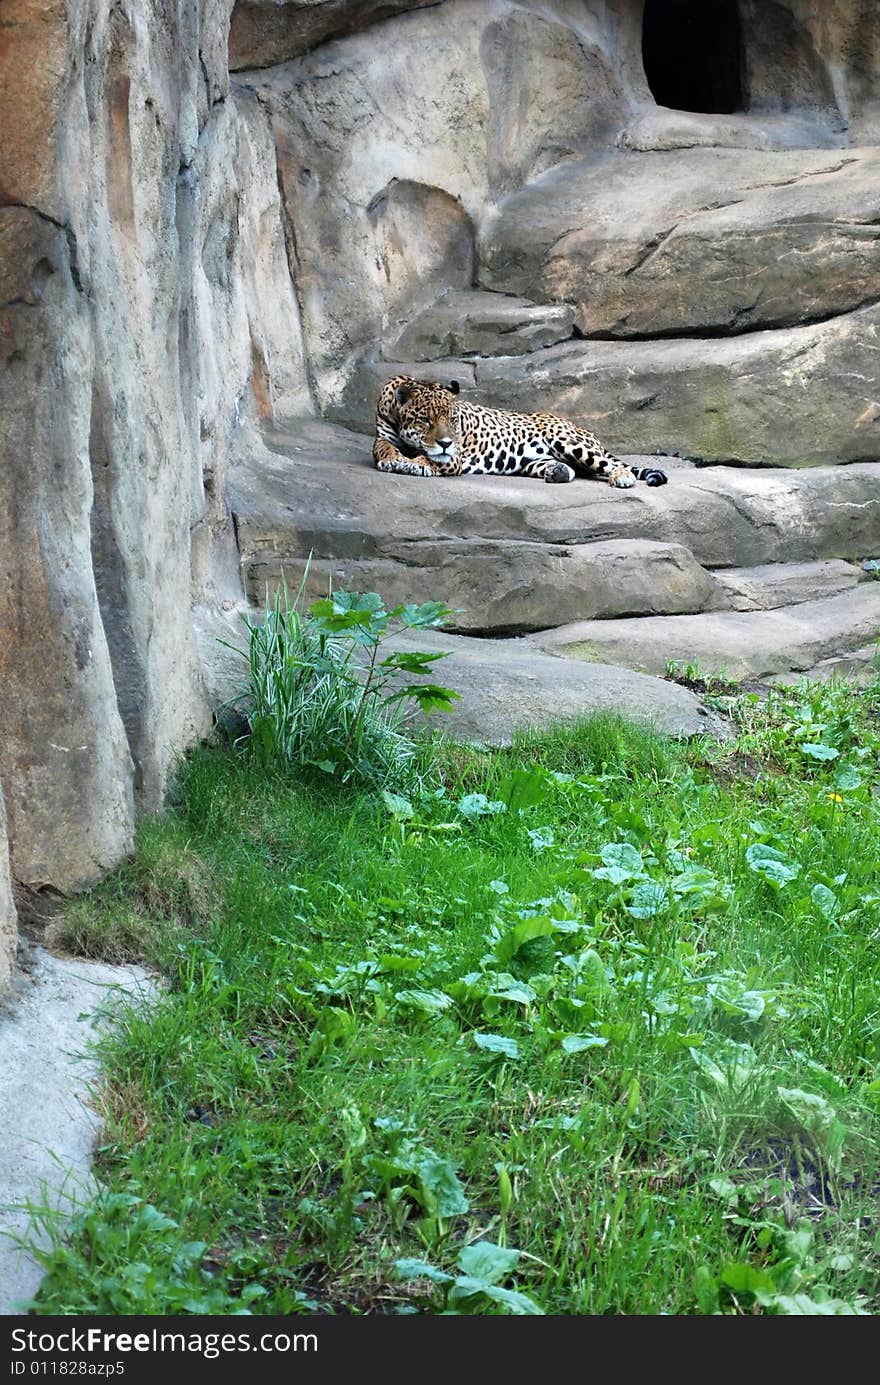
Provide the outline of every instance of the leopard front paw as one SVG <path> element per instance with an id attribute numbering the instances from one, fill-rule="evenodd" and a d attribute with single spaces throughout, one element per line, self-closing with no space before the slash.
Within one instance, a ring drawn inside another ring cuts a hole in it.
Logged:
<path id="1" fill-rule="evenodd" d="M 609 476 L 609 480 L 611 485 L 616 488 L 628 489 L 636 485 L 636 478 L 632 472 L 628 467 L 621 466 L 612 470 Z"/>
<path id="2" fill-rule="evenodd" d="M 547 483 L 568 483 L 573 481 L 576 475 L 575 470 L 563 462 L 559 461 L 547 468 L 544 478 Z"/>

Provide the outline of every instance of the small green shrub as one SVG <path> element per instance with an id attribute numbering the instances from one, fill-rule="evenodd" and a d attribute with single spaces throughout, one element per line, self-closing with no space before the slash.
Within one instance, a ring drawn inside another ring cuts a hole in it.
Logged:
<path id="1" fill-rule="evenodd" d="M 401 683 L 401 675 L 424 677 L 444 653 L 401 650 L 383 654 L 383 647 L 392 634 L 440 626 L 450 611 L 439 602 L 398 606 L 388 611 L 377 593 L 336 592 L 304 609 L 304 580 L 292 601 L 283 582 L 260 624 L 245 618 L 249 634 L 247 681 L 233 703 L 244 703 L 248 712 L 250 752 L 266 767 L 316 769 L 340 782 L 352 781 L 372 787 L 410 786 L 419 779 L 420 756 L 407 728 L 410 703 L 426 714 L 434 710 L 449 710 L 458 693 L 433 683 Z"/>

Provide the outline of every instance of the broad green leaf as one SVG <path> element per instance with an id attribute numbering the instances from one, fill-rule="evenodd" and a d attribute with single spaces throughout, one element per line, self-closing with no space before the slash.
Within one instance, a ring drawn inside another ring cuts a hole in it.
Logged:
<path id="1" fill-rule="evenodd" d="M 317 1057 L 329 1048 L 348 1039 L 355 1028 L 355 1019 L 349 1011 L 334 1007 L 327 1007 L 320 1012 L 310 1037 L 308 1055 L 310 1059 Z"/>
<path id="2" fill-rule="evenodd" d="M 483 1280 L 466 1276 L 459 1276 L 449 1294 L 449 1306 L 463 1305 L 483 1297 L 487 1298 L 503 1307 L 510 1313 L 516 1315 L 543 1315 L 543 1310 L 527 1295 L 487 1283 Z"/>
<path id="3" fill-rule="evenodd" d="M 835 1108 L 824 1097 L 799 1089 L 791 1089 L 780 1086 L 777 1091 L 785 1106 L 804 1129 L 813 1134 L 829 1129 L 836 1118 Z"/>
<path id="4" fill-rule="evenodd" d="M 415 810 L 411 802 L 403 796 L 384 790 L 382 794 L 383 801 L 387 809 L 396 820 L 403 821 L 411 819 L 415 816 Z"/>
<path id="5" fill-rule="evenodd" d="M 428 1015 L 433 1015 L 439 1013 L 448 1008 L 453 1004 L 451 997 L 441 991 L 434 989 L 430 990 L 415 988 L 408 988 L 395 993 L 395 998 L 400 1004 Z"/>
<path id="6" fill-rule="evenodd" d="M 801 867 L 775 848 L 761 843 L 756 843 L 749 846 L 746 851 L 746 860 L 751 870 L 777 885 L 783 886 L 795 879 L 800 873 Z"/>
<path id="7" fill-rule="evenodd" d="M 729 1206 L 736 1208 L 739 1203 L 740 1195 L 739 1188 L 731 1180 L 721 1177 L 709 1179 L 709 1186 L 716 1195 Z"/>
<path id="8" fill-rule="evenodd" d="M 506 1000 L 527 1005 L 533 1003 L 537 997 L 536 993 L 532 986 L 507 974 L 502 974 L 494 984 L 488 989 L 487 994 L 490 998 Z"/>
<path id="9" fill-rule="evenodd" d="M 841 789 L 845 791 L 851 791 L 859 788 L 862 783 L 862 777 L 858 770 L 853 766 L 846 765 L 839 768 L 834 779 L 834 784 L 837 789 Z"/>
<path id="10" fill-rule="evenodd" d="M 506 804 L 510 811 L 517 811 L 536 805 L 544 800 L 549 790 L 548 776 L 541 770 L 518 770 L 504 779 L 499 788 L 499 796 Z"/>
<path id="11" fill-rule="evenodd" d="M 802 743 L 799 748 L 802 754 L 819 761 L 829 761 L 835 759 L 839 756 L 839 750 L 822 743 Z"/>
<path id="12" fill-rule="evenodd" d="M 608 1045 L 609 1039 L 596 1035 L 570 1034 L 563 1037 L 561 1045 L 563 1050 L 569 1054 L 574 1054 L 594 1048 L 602 1048 Z"/>
<path id="13" fill-rule="evenodd" d="M 528 833 L 533 849 L 539 852 L 553 846 L 555 839 L 552 829 L 548 828 L 539 828 L 537 829 L 529 829 Z"/>
<path id="14" fill-rule="evenodd" d="M 663 884 L 648 880 L 637 884 L 634 888 L 630 902 L 625 907 L 627 912 L 633 917 L 642 919 L 655 917 L 669 908 L 669 899 L 667 891 Z"/>
<path id="15" fill-rule="evenodd" d="M 454 690 L 436 684 L 423 684 L 419 685 L 409 685 L 399 690 L 386 700 L 391 703 L 405 699 L 415 700 L 423 713 L 427 714 L 435 710 L 451 712 L 453 701 L 460 699 L 461 694 Z"/>
<path id="16" fill-rule="evenodd" d="M 493 950 L 494 955 L 501 964 L 509 962 L 527 942 L 539 937 L 550 936 L 558 931 L 556 921 L 546 916 L 539 916 L 523 920 L 503 935 Z"/>
<path id="17" fill-rule="evenodd" d="M 831 889 L 823 884 L 817 883 L 811 891 L 812 902 L 823 916 L 830 921 L 835 918 L 839 910 L 839 903 L 837 897 Z"/>
<path id="18" fill-rule="evenodd" d="M 395 1261 L 395 1271 L 397 1279 L 401 1281 L 409 1281 L 419 1279 L 426 1279 L 440 1285 L 452 1284 L 455 1277 L 423 1261 L 415 1258 L 402 1258 Z"/>
<path id="19" fill-rule="evenodd" d="M 411 604 L 396 610 L 403 624 L 410 628 L 426 628 L 441 625 L 447 617 L 457 613 L 440 601 L 432 601 L 417 605 Z"/>
<path id="20" fill-rule="evenodd" d="M 747 1263 L 729 1262 L 721 1269 L 720 1282 L 734 1293 L 748 1293 L 754 1295 L 776 1293 L 776 1285 L 769 1274 Z"/>
<path id="21" fill-rule="evenodd" d="M 703 1051 L 692 1047 L 689 1051 L 697 1067 L 715 1083 L 721 1090 L 726 1090 L 728 1086 L 728 1078 L 724 1071 Z"/>
<path id="22" fill-rule="evenodd" d="M 458 812 L 467 819 L 473 819 L 478 817 L 507 812 L 507 805 L 500 800 L 489 800 L 487 796 L 481 793 L 472 793 L 461 798 L 456 805 Z"/>
<path id="23" fill-rule="evenodd" d="M 478 1048 L 484 1051 L 505 1056 L 511 1059 L 517 1059 L 519 1055 L 519 1048 L 515 1039 L 491 1033 L 473 1032 L 473 1039 Z"/>
<path id="24" fill-rule="evenodd" d="M 463 1248 L 458 1257 L 458 1265 L 463 1274 L 490 1284 L 500 1283 L 512 1273 L 520 1258 L 520 1252 L 516 1249 L 503 1247 L 487 1241 L 478 1241 Z"/>
<path id="25" fill-rule="evenodd" d="M 688 901 L 695 907 L 724 897 L 724 890 L 715 876 L 705 868 L 695 867 L 683 870 L 673 878 L 671 885 L 675 894 Z"/>
<path id="26" fill-rule="evenodd" d="M 380 668 L 394 669 L 413 674 L 422 673 L 433 663 L 445 657 L 445 653 L 414 651 L 397 651 L 383 659 L 380 664 Z"/>
<path id="27" fill-rule="evenodd" d="M 776 1294 L 769 1305 L 778 1315 L 821 1315 L 825 1316 L 840 1315 L 867 1315 L 866 1310 L 840 1299 L 811 1297 L 805 1293 L 798 1293 L 791 1295 Z"/>
<path id="28" fill-rule="evenodd" d="M 630 843 L 612 843 L 600 847 L 600 855 L 604 865 L 592 871 L 594 878 L 609 880 L 612 884 L 620 884 L 626 881 L 639 878 L 645 874 L 643 861 L 640 853 Z"/>
<path id="29" fill-rule="evenodd" d="M 425 1208 L 429 1215 L 445 1218 L 466 1213 L 469 1209 L 469 1205 L 460 1182 L 451 1163 L 435 1155 L 432 1155 L 419 1161 L 416 1166 Z"/>

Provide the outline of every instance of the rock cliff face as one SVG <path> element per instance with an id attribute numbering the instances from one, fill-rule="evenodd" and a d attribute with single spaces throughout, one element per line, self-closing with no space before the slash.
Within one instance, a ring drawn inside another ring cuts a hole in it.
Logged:
<path id="1" fill-rule="evenodd" d="M 876 460 L 880 397 L 877 365 L 880 288 L 880 8 L 859 0 L 296 0 L 4 0 L 0 44 L 0 402 L 6 458 L 0 488 L 0 985 L 8 971 L 14 933 L 12 883 L 26 912 L 34 892 L 75 890 L 96 879 L 129 850 L 137 814 L 160 804 L 174 753 L 209 729 L 214 686 L 207 686 L 195 634 L 314 547 L 323 573 L 344 559 L 365 580 L 421 589 L 467 608 L 461 629 L 528 631 L 639 614 L 657 621 L 737 616 L 739 600 L 846 601 L 856 559 L 880 552 L 871 466 L 837 483 L 831 464 Z M 823 467 L 814 485 L 784 487 L 783 555 L 760 487 L 688 483 L 685 520 L 661 506 L 645 523 L 577 520 L 576 533 L 555 532 L 541 493 L 538 515 L 511 534 L 508 500 L 469 508 L 454 486 L 440 510 L 403 507 L 425 562 L 421 570 L 387 541 L 387 510 L 373 523 L 359 500 L 373 473 L 346 468 L 365 443 L 317 418 L 367 429 L 378 382 L 401 364 L 422 374 L 452 374 L 484 401 L 573 413 L 623 453 L 668 449 L 739 465 Z M 323 471 L 263 441 L 291 420 L 304 420 Z M 846 561 L 847 570 L 768 579 L 747 574 L 782 558 L 787 565 Z M 344 519 L 321 520 L 338 462 L 352 488 Z M 604 646 L 593 630 L 558 643 L 563 652 Z M 812 527 L 806 510 L 814 489 L 828 514 Z M 849 505 L 858 522 L 842 534 L 831 521 Z M 625 643 L 609 623 L 609 646 L 626 663 Z M 761 542 L 743 519 L 753 498 Z"/>
<path id="2" fill-rule="evenodd" d="M 190 604 L 236 600 L 241 590 L 225 491 L 232 439 L 243 418 L 302 413 L 311 407 L 295 291 L 288 268 L 273 144 L 266 115 L 251 95 L 231 98 L 226 57 L 228 5 L 211 0 L 111 6 L 100 0 L 11 0 L 4 6 L 0 90 L 0 260 L 3 279 L 0 394 L 6 460 L 0 480 L 0 770 L 7 811 L 12 874 L 22 892 L 74 890 L 96 879 L 130 849 L 136 812 L 159 806 L 173 755 L 212 724 L 190 619 Z M 11 917 L 6 871 L 0 869 L 0 920 Z M 10 929 L 0 925 L 0 954 Z"/>

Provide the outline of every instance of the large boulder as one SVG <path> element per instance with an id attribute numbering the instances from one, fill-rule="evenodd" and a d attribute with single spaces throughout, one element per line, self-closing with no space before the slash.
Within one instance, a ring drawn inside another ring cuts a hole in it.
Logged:
<path id="1" fill-rule="evenodd" d="M 90 527 L 93 500 L 89 448 L 92 351 L 87 305 L 67 235 L 58 225 L 28 208 L 0 209 L 6 305 L 0 312 L 0 415 L 4 420 L 5 465 L 0 473 L 0 658 L 0 753 L 14 876 L 25 886 L 64 889 L 93 882 L 131 845 L 133 822 L 131 757 L 117 703 L 112 666 L 95 587 Z"/>
<path id="2" fill-rule="evenodd" d="M 433 716 L 431 724 L 445 734 L 461 741 L 487 745 L 510 745 L 517 733 L 599 714 L 626 717 L 666 735 L 685 737 L 703 734 L 728 735 L 731 728 L 723 718 L 710 712 L 695 695 L 675 683 L 635 673 L 626 668 L 590 663 L 577 664 L 539 653 L 518 640 L 490 640 L 466 638 L 440 630 L 418 638 L 395 641 L 398 647 L 444 652 L 447 657 L 432 666 L 439 682 L 461 694 L 450 713 Z"/>
<path id="3" fill-rule="evenodd" d="M 477 399 L 500 408 L 556 411 L 593 430 L 615 451 L 649 453 L 665 449 L 712 461 L 798 467 L 876 459 L 880 454 L 880 389 L 873 363 L 878 347 L 879 307 L 873 305 L 822 323 L 708 340 L 700 338 L 630 342 L 568 342 L 534 355 L 478 360 L 473 367 Z M 437 362 L 434 368 L 442 376 L 449 367 Z"/>
<path id="4" fill-rule="evenodd" d="M 880 296 L 880 157 L 878 150 L 763 152 L 753 150 L 694 148 L 687 152 L 620 153 L 553 170 L 508 197 L 482 231 L 480 279 L 485 286 L 543 301 L 574 303 L 578 328 L 584 336 L 627 337 L 729 333 L 805 323 L 848 312 Z"/>
<path id="5" fill-rule="evenodd" d="M 416 313 L 396 341 L 383 345 L 382 356 L 386 359 L 426 362 L 457 355 L 519 355 L 552 345 L 571 337 L 575 311 L 567 304 L 538 305 L 511 295 L 467 289 L 446 291 L 426 309 Z"/>
<path id="6" fill-rule="evenodd" d="M 224 487 L 231 440 L 242 420 L 312 408 L 281 212 L 275 154 L 267 116 L 251 95 L 230 92 L 226 59 L 227 0 L 186 0 L 171 13 L 157 0 L 140 7 L 135 20 L 125 8 L 12 0 L 4 9 L 4 43 L 0 47 L 0 108 L 5 132 L 0 158 L 0 360 L 0 407 L 8 459 L 0 484 L 0 670 L 6 694 L 0 707 L 0 756 L 13 877 L 24 889 L 66 891 L 92 883 L 131 849 L 136 811 L 158 808 L 179 750 L 210 728 L 210 712 L 188 610 L 191 594 L 204 604 L 238 597 L 242 588 Z M 8 928 L 4 878 L 0 916 Z"/>

